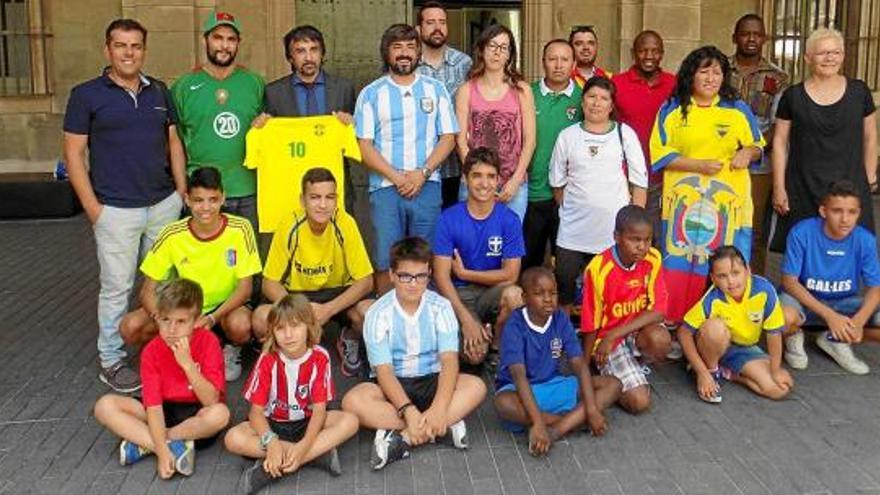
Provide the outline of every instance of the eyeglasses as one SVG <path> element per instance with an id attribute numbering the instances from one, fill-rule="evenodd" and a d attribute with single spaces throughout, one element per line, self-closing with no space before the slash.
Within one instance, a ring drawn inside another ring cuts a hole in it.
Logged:
<path id="1" fill-rule="evenodd" d="M 486 45 L 487 49 L 494 52 L 508 53 L 510 50 L 510 46 L 505 44 L 498 44 L 491 42 Z"/>
<path id="2" fill-rule="evenodd" d="M 405 284 L 409 284 L 415 281 L 419 283 L 425 283 L 429 280 L 430 276 L 430 272 L 423 272 L 415 274 L 411 274 L 406 272 L 395 272 L 396 276 L 400 282 Z"/>
<path id="3" fill-rule="evenodd" d="M 843 56 L 844 51 L 837 49 L 839 50 L 828 50 L 814 53 L 818 58 L 838 58 Z"/>

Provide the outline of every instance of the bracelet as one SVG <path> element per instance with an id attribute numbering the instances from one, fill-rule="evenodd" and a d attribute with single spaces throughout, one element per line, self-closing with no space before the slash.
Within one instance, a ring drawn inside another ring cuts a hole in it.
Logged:
<path id="1" fill-rule="evenodd" d="M 212 312 L 205 317 L 210 318 L 211 322 L 211 327 L 215 326 L 217 322 L 215 317 Z"/>
<path id="2" fill-rule="evenodd" d="M 411 402 L 407 402 L 401 406 L 397 409 L 397 413 L 398 417 L 402 419 L 404 418 L 404 414 L 407 408 L 412 407 L 415 405 Z"/>

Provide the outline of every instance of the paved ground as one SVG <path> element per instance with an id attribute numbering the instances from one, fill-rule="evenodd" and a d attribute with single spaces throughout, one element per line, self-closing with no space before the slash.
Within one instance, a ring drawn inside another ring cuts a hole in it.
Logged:
<path id="1" fill-rule="evenodd" d="M 488 401 L 468 421 L 471 449 L 464 453 L 442 446 L 429 446 L 378 473 L 370 471 L 368 463 L 371 435 L 364 432 L 340 449 L 345 473 L 337 479 L 310 467 L 272 487 L 270 493 L 335 494 L 551 494 L 555 493 L 700 494 L 880 493 L 880 381 L 875 373 L 861 377 L 847 375 L 811 346 L 809 371 L 796 373 L 796 391 L 789 399 L 776 403 L 760 399 L 731 384 L 725 387 L 723 405 L 710 406 L 697 400 L 689 378 L 677 363 L 657 369 L 652 377 L 656 402 L 651 412 L 636 418 L 614 409 L 610 414 L 610 431 L 600 440 L 579 433 L 556 445 L 549 456 L 538 460 L 526 454 L 525 439 L 502 432 Z M 117 439 L 101 429 L 91 416 L 91 405 L 106 389 L 96 380 L 95 319 L 97 271 L 90 229 L 82 217 L 59 221 L 0 223 L 0 449 L 0 493 L 124 493 L 232 493 L 246 462 L 215 447 L 199 454 L 195 476 L 188 479 L 158 480 L 152 459 L 124 469 L 116 461 Z M 237 422 L 246 414 L 238 383 L 233 384 L 229 394 Z M 859 350 L 873 368 L 880 371 L 880 349 Z M 345 390 L 352 384 L 339 381 Z"/>

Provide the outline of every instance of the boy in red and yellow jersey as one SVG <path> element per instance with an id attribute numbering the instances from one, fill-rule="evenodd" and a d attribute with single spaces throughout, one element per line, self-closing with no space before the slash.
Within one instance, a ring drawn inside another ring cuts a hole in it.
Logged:
<path id="1" fill-rule="evenodd" d="M 584 277 L 581 331 L 584 335 L 583 344 L 587 362 L 594 362 L 600 374 L 614 376 L 622 382 L 623 389 L 618 403 L 627 411 L 634 414 L 647 410 L 651 404 L 650 389 L 642 366 L 636 359 L 636 352 L 650 362 L 662 362 L 670 348 L 671 340 L 668 331 L 661 325 L 667 305 L 667 289 L 661 274 L 661 257 L 658 251 L 651 247 L 652 233 L 652 221 L 643 207 L 628 205 L 621 209 L 616 216 L 614 238 L 616 244 L 595 257 L 587 266 Z"/>

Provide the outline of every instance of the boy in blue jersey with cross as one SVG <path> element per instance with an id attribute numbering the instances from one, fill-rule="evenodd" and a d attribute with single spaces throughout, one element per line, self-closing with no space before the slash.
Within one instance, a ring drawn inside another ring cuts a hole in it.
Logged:
<path id="1" fill-rule="evenodd" d="M 862 207 L 859 194 L 853 183 L 843 180 L 831 184 L 819 207 L 819 216 L 802 220 L 789 232 L 782 270 L 782 293 L 779 298 L 786 309 L 786 322 L 792 332 L 785 340 L 785 360 L 793 369 L 807 368 L 808 358 L 804 350 L 804 336 L 799 327 L 806 325 L 820 325 L 829 328 L 818 336 L 816 344 L 844 369 L 855 374 L 867 374 L 871 369 L 853 353 L 851 345 L 865 341 L 880 342 L 880 313 L 877 309 L 880 302 L 880 264 L 875 236 L 858 223 Z M 858 294 L 863 283 L 866 289 L 863 295 Z"/>

